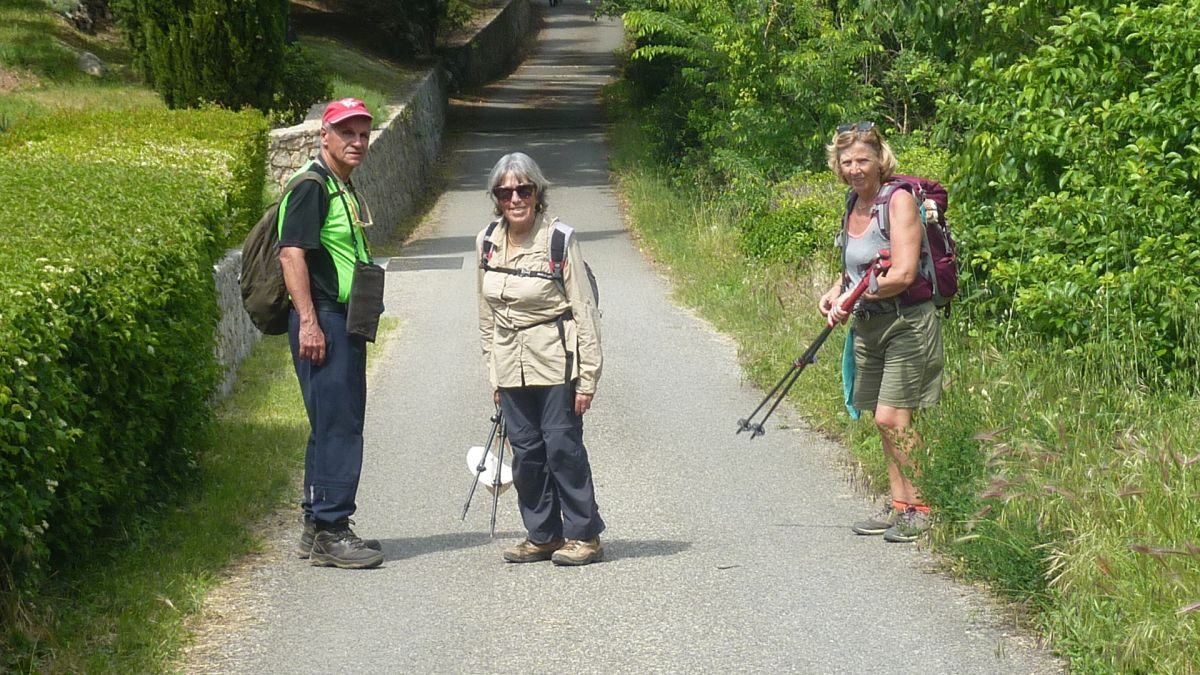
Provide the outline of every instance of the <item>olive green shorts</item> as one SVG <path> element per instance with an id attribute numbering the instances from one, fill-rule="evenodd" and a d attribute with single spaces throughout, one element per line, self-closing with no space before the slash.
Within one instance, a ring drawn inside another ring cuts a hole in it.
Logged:
<path id="1" fill-rule="evenodd" d="M 873 410 L 880 404 L 900 408 L 915 409 L 934 405 L 940 400 L 944 361 L 941 331 L 941 314 L 929 301 L 912 306 L 886 311 L 863 318 L 856 316 L 854 320 L 855 339 L 854 344 L 855 368 L 853 403 L 860 410 Z"/>

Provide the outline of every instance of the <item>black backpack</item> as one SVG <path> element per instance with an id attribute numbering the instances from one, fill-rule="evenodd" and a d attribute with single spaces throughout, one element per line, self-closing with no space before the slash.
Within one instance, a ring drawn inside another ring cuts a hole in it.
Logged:
<path id="1" fill-rule="evenodd" d="M 522 270 L 490 266 L 490 261 L 493 251 L 493 246 L 490 238 L 500 221 L 496 220 L 490 223 L 485 232 L 482 244 L 482 254 L 480 265 L 482 269 L 521 276 L 532 276 L 553 281 L 565 296 L 565 285 L 563 279 L 563 270 L 566 264 L 566 257 L 569 241 L 574 232 L 573 228 L 556 220 L 552 223 L 554 229 L 551 235 L 549 272 L 533 270 Z M 584 260 L 584 267 L 597 307 L 599 304 L 599 294 L 597 282 L 589 265 Z"/>
<path id="2" fill-rule="evenodd" d="M 304 181 L 315 181 L 324 189 L 326 180 L 320 173 L 310 170 L 299 174 L 290 180 L 280 197 L 267 210 L 247 236 L 242 249 L 241 271 L 239 280 L 244 309 L 259 330 L 268 335 L 279 335 L 287 332 L 291 304 L 279 260 L 278 229 L 278 214 L 283 198 Z"/>

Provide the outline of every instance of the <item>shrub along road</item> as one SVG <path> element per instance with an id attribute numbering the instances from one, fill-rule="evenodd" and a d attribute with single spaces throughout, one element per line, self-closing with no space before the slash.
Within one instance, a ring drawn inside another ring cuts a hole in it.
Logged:
<path id="1" fill-rule="evenodd" d="M 1057 671 L 1058 662 L 1027 644 L 983 594 L 929 570 L 933 561 L 918 548 L 850 535 L 849 524 L 872 508 L 844 477 L 842 449 L 805 430 L 774 429 L 755 441 L 733 434 L 735 420 L 753 407 L 762 393 L 744 386 L 731 342 L 667 298 L 671 289 L 637 250 L 623 224 L 609 179 L 597 91 L 613 75 L 621 34 L 618 24 L 593 21 L 582 3 L 551 8 L 536 54 L 513 76 L 453 105 L 449 184 L 417 237 L 392 264 L 386 305 L 403 323 L 376 370 L 368 406 L 366 458 L 356 523 L 361 535 L 381 538 L 386 561 L 380 569 L 359 572 L 317 568 L 288 556 L 296 531 L 270 543 L 276 560 L 252 573 L 247 611 L 255 620 L 216 638 L 197 669 L 243 672 L 378 671 L 418 672 L 595 670 L 1022 673 Z M 539 161 L 551 182 L 550 211 L 576 227 L 601 287 L 606 368 L 585 427 L 601 510 L 610 527 L 603 537 L 608 561 L 583 568 L 504 564 L 499 549 L 523 535 L 512 491 L 501 496 L 497 541 L 487 537 L 488 494 L 480 490 L 465 525 L 457 521 L 469 481 L 464 459 L 467 448 L 485 441 L 491 405 L 476 328 L 474 236 L 491 215 L 484 189 L 487 171 L 502 152 L 522 149 Z"/>

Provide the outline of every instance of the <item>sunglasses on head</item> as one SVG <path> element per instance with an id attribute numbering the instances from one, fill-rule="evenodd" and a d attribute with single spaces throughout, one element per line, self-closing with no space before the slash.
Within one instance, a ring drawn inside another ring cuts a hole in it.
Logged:
<path id="1" fill-rule="evenodd" d="M 499 202 L 506 202 L 510 200 L 515 192 L 520 199 L 529 199 L 535 194 L 536 185 L 526 183 L 520 184 L 515 187 L 503 187 L 497 186 L 492 189 L 492 193 Z"/>
<path id="2" fill-rule="evenodd" d="M 854 130 L 860 132 L 867 132 L 875 127 L 875 123 L 870 121 L 861 121 L 859 122 L 839 125 L 836 129 L 837 133 L 840 134 Z"/>

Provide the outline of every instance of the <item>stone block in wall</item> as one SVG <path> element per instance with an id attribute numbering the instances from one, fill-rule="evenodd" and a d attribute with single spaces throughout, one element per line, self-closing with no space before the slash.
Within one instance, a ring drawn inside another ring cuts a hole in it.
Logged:
<path id="1" fill-rule="evenodd" d="M 218 396 L 223 397 L 229 394 L 236 379 L 236 371 L 241 362 L 250 352 L 261 336 L 259 332 L 243 309 L 239 281 L 242 254 L 236 249 L 228 252 L 224 258 L 214 266 L 214 277 L 221 316 L 217 329 L 215 352 L 218 362 L 222 368 L 222 376 Z"/>

